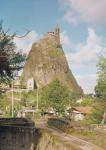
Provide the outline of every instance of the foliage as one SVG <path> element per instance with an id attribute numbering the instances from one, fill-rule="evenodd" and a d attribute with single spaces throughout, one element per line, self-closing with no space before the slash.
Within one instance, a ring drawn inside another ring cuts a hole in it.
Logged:
<path id="1" fill-rule="evenodd" d="M 106 107 L 106 103 L 96 102 L 93 107 L 92 114 L 91 115 L 91 119 L 92 123 L 97 123 L 97 124 L 101 123 L 101 122 L 103 118 L 103 114 Z"/>
<path id="2" fill-rule="evenodd" d="M 16 46 L 13 40 L 15 35 L 16 34 L 10 35 L 9 36 L 8 32 L 5 32 L 2 26 L 2 23 L 0 23 L 0 81 L 7 81 L 12 78 L 13 78 L 13 74 L 15 71 L 19 71 L 23 67 L 25 59 L 25 55 L 18 51 L 16 51 Z"/>
<path id="3" fill-rule="evenodd" d="M 10 103 L 6 95 L 1 95 L 0 93 L 0 110 L 2 110 L 5 114 L 6 116 L 8 113 L 8 116 L 10 112 L 9 107 L 10 109 Z"/>
<path id="4" fill-rule="evenodd" d="M 67 106 L 71 105 L 75 99 L 75 94 L 73 93 L 65 86 L 58 80 L 55 80 L 52 82 L 47 86 L 42 89 L 40 99 L 40 107 L 45 110 L 48 108 L 52 107 L 55 110 L 59 113 L 63 113 L 66 107 Z"/>
<path id="5" fill-rule="evenodd" d="M 88 130 L 86 127 L 84 130 L 84 126 L 82 129 L 82 125 L 80 129 L 76 129 L 76 128 L 71 130 L 70 134 L 71 132 L 71 136 L 72 135 L 87 141 L 93 143 L 98 146 L 104 149 L 106 149 L 106 139 L 105 141 L 106 137 L 105 133 L 103 133 L 99 131 L 100 132 L 93 130 L 91 130 L 93 129 L 89 127 Z M 69 135 L 69 132 L 68 133 Z"/>
<path id="6" fill-rule="evenodd" d="M 0 95 L 0 109 L 3 109 L 4 110 L 6 106 L 7 105 L 8 105 L 6 96 L 2 95 Z"/>
<path id="7" fill-rule="evenodd" d="M 73 107 L 78 105 L 77 102 L 77 100 L 81 98 L 81 96 L 82 96 L 80 92 L 73 91 L 69 91 L 69 106 Z"/>
<path id="8" fill-rule="evenodd" d="M 81 101 L 81 106 L 92 106 L 93 102 L 93 98 L 90 96 L 84 96 L 82 102 Z"/>
<path id="9" fill-rule="evenodd" d="M 22 110 L 22 106 L 20 101 L 14 101 L 14 117 L 17 117 L 18 112 L 21 110 Z M 12 111 L 12 110 L 11 109 L 11 111 Z"/>
<path id="10" fill-rule="evenodd" d="M 22 106 L 27 107 L 36 107 L 36 92 L 34 91 L 35 92 L 29 91 L 28 93 L 24 92 L 22 93 L 21 104 Z"/>
<path id="11" fill-rule="evenodd" d="M 59 48 L 57 48 L 51 51 L 49 51 L 49 56 L 52 58 L 60 57 L 64 55 L 63 51 Z"/>
<path id="12" fill-rule="evenodd" d="M 25 92 L 22 92 L 21 95 L 19 94 L 21 93 L 18 93 L 14 92 L 14 117 L 16 117 L 19 110 L 21 110 L 25 107 L 30 108 L 34 107 L 35 109 L 36 105 L 36 93 L 35 91 L 33 92 L 27 92 L 29 93 Z M 4 94 L 6 95 L 1 94 L 0 97 L 0 110 L 1 110 L 5 113 L 5 117 L 10 117 L 11 115 L 11 110 L 12 112 L 11 107 L 12 109 L 11 104 L 11 93 L 6 94 L 8 95 Z M 21 96 L 21 101 L 16 100 L 16 99 L 20 99 L 20 96 Z"/>
<path id="13" fill-rule="evenodd" d="M 97 66 L 98 68 L 98 79 L 97 84 L 95 88 L 96 98 L 96 107 L 94 107 L 93 114 L 92 113 L 93 117 L 93 120 L 96 122 L 101 123 L 99 122 L 104 123 L 106 123 L 106 58 L 102 56 L 100 59 L 100 60 Z"/>
<path id="14" fill-rule="evenodd" d="M 106 58 L 105 57 L 101 57 L 99 62 L 97 66 L 98 68 L 98 82 L 96 87 L 95 88 L 95 92 L 97 97 L 99 97 L 105 101 L 106 101 Z"/>

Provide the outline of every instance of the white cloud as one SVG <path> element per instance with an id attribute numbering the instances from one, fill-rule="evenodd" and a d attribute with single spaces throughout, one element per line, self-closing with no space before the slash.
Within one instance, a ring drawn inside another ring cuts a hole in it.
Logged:
<path id="1" fill-rule="evenodd" d="M 98 61 L 99 56 L 102 54 L 106 54 L 106 47 L 103 46 L 103 44 L 102 37 L 100 37 L 95 33 L 94 29 L 90 28 L 88 30 L 88 35 L 87 40 L 83 43 L 74 44 L 74 48 L 73 52 L 70 52 L 66 53 L 66 55 L 69 65 L 72 70 L 73 67 L 74 72 L 76 69 L 77 74 L 76 78 L 78 81 L 79 85 L 83 88 L 85 93 L 90 93 L 94 92 L 94 87 L 96 84 L 96 75 L 92 75 L 92 72 L 96 74 L 95 69 L 96 71 L 96 65 Z M 90 75 L 87 75 L 88 71 Z M 80 75 L 81 72 L 82 75 Z M 80 69 L 80 73 L 79 71 Z M 74 73 L 76 74 L 75 72 Z"/>
<path id="2" fill-rule="evenodd" d="M 88 37 L 86 43 L 80 43 L 76 45 L 75 50 L 72 54 L 72 52 L 68 54 L 67 53 L 67 58 L 70 63 L 70 59 L 71 61 L 73 64 L 74 65 L 78 65 L 76 66 L 83 65 L 90 65 L 94 64 L 95 65 L 97 63 L 98 59 L 98 57 L 103 50 L 104 49 L 102 45 L 102 42 L 101 37 L 98 36 L 93 29 L 89 28 L 88 31 Z"/>
<path id="3" fill-rule="evenodd" d="M 65 15 L 65 19 L 70 23 L 75 23 L 80 20 L 84 21 L 94 24 L 98 25 L 96 24 L 99 24 L 106 25 L 106 0 L 101 0 L 103 1 L 99 0 L 59 0 L 59 1 L 62 6 L 64 2 L 65 4 L 65 8 L 67 4 L 67 10 Z"/>
<path id="4" fill-rule="evenodd" d="M 28 54 L 29 50 L 30 51 L 32 44 L 38 40 L 41 36 L 36 32 L 35 31 L 31 31 L 27 36 L 23 38 L 19 38 L 15 37 L 14 42 L 16 43 L 17 49 L 22 50 L 24 53 Z"/>
<path id="5" fill-rule="evenodd" d="M 64 48 L 68 48 L 72 47 L 72 43 L 73 43 L 70 38 L 65 31 L 61 33 L 60 36 L 61 42 Z"/>
<path id="6" fill-rule="evenodd" d="M 71 11 L 67 11 L 64 17 L 65 20 L 70 24 L 72 24 L 77 25 L 78 21 L 78 17 Z"/>
<path id="7" fill-rule="evenodd" d="M 94 88 L 96 84 L 97 76 L 95 75 L 79 75 L 81 76 L 76 76 L 77 82 L 78 80 L 79 85 L 81 85 L 81 86 L 84 91 L 84 93 L 89 94 L 90 93 L 94 93 Z"/>

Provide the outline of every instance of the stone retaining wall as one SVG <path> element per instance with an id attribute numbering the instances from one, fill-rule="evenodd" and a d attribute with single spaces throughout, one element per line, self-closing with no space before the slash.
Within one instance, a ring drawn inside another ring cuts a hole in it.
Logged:
<path id="1" fill-rule="evenodd" d="M 2 126 L 1 124 L 0 129 L 0 150 L 35 150 L 39 141 L 40 135 L 40 134 L 39 130 L 35 128 L 27 127 L 11 126 Z"/>

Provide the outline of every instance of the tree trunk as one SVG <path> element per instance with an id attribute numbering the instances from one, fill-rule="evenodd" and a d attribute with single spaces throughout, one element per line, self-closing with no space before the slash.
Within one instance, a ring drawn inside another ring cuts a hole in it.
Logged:
<path id="1" fill-rule="evenodd" d="M 101 124 L 105 124 L 106 120 L 106 110 L 103 114 L 103 118 L 101 122 Z"/>

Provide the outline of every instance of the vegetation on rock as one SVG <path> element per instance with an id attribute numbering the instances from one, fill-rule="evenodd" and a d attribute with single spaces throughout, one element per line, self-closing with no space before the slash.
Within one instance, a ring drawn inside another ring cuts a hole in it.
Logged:
<path id="1" fill-rule="evenodd" d="M 28 79 L 33 78 L 35 82 L 35 84 L 39 84 L 39 88 L 41 88 L 47 85 L 53 81 L 53 80 L 57 79 L 63 83 L 63 84 L 68 86 L 70 89 L 71 90 L 78 92 L 83 93 L 82 89 L 79 86 L 76 81 L 72 73 L 69 68 L 62 46 L 58 46 L 55 40 L 51 38 L 47 37 L 45 37 L 38 42 L 33 44 L 32 47 L 31 51 L 29 53 L 27 61 L 24 68 L 23 75 L 23 84 L 27 83 Z"/>

